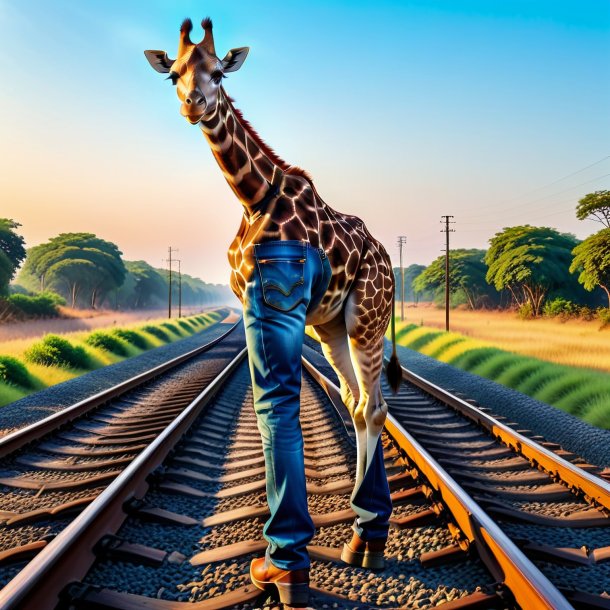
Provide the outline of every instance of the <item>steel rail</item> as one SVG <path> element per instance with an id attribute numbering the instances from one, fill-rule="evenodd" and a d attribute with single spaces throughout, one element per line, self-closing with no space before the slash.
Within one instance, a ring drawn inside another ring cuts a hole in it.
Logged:
<path id="1" fill-rule="evenodd" d="M 206 344 L 143 372 L 58 411 L 40 420 L 6 435 L 0 439 L 0 457 L 3 457 L 52 432 L 97 407 L 155 378 L 207 351 L 219 343 L 235 330 L 242 320 L 241 316 L 226 332 Z"/>
<path id="2" fill-rule="evenodd" d="M 561 593 L 506 535 L 501 529 L 469 495 L 417 441 L 407 432 L 393 416 L 388 415 L 385 428 L 388 433 L 401 448 L 434 490 L 439 494 L 461 531 L 474 546 L 491 573 L 505 584 L 521 607 L 530 610 L 573 610 L 573 607 Z M 320 386 L 334 393 L 339 391 L 336 385 L 317 370 L 312 363 L 307 363 L 307 369 L 316 379 L 320 379 Z"/>
<path id="3" fill-rule="evenodd" d="M 529 460 L 533 465 L 538 466 L 552 476 L 558 478 L 572 488 L 584 494 L 588 500 L 598 504 L 607 510 L 610 510 L 610 482 L 594 475 L 578 467 L 555 453 L 509 427 L 475 406 L 456 396 L 405 368 L 401 366 L 403 373 L 403 378 L 410 383 L 456 410 L 463 415 L 486 429 L 496 438 Z"/>
<path id="4" fill-rule="evenodd" d="M 247 349 L 243 348 L 240 352 L 189 406 L 185 408 L 149 446 L 141 452 L 113 482 L 77 517 L 18 573 L 0 592 L 0 610 L 53 610 L 60 601 L 62 591 L 69 583 L 83 579 L 95 559 L 95 547 L 103 536 L 117 532 L 127 516 L 125 505 L 129 500 L 144 496 L 149 486 L 147 479 L 153 470 L 159 466 L 245 357 Z"/>

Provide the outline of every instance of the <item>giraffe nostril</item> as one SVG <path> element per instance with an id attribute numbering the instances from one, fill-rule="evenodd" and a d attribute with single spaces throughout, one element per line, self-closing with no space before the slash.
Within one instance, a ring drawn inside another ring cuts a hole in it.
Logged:
<path id="1" fill-rule="evenodd" d="M 206 103 L 205 97 L 201 91 L 194 89 L 187 93 L 185 100 L 185 104 L 188 106 L 194 106 L 192 105 L 200 106 Z"/>

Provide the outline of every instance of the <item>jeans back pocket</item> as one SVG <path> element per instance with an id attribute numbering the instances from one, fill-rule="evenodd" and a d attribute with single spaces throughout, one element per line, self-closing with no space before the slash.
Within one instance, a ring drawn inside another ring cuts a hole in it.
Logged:
<path id="1" fill-rule="evenodd" d="M 257 256 L 257 265 L 261 280 L 263 299 L 268 306 L 281 311 L 290 311 L 300 304 L 304 297 L 304 276 L 305 258 L 289 257 Z"/>

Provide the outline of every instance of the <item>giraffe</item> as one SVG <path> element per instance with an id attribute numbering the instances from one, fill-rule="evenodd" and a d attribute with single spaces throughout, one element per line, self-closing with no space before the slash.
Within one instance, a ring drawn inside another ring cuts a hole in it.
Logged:
<path id="1" fill-rule="evenodd" d="M 177 59 L 171 60 L 165 51 L 145 50 L 146 58 L 157 72 L 167 73 L 181 102 L 180 112 L 192 125 L 199 125 L 226 180 L 243 207 L 241 223 L 228 252 L 231 269 L 230 285 L 237 298 L 243 303 L 246 285 L 254 269 L 253 244 L 274 240 L 300 240 L 323 250 L 331 263 L 332 275 L 326 293 L 314 309 L 307 312 L 306 321 L 320 341 L 324 354 L 338 375 L 342 400 L 353 418 L 357 441 L 356 489 L 364 477 L 386 418 L 387 406 L 382 394 L 380 377 L 383 363 L 383 342 L 388 323 L 392 319 L 392 355 L 386 371 L 390 385 L 395 393 L 400 383 L 401 370 L 396 353 L 393 317 L 395 283 L 390 259 L 383 245 L 372 236 L 360 218 L 336 211 L 323 201 L 306 171 L 285 162 L 267 145 L 235 106 L 221 84 L 227 75 L 241 67 L 249 51 L 248 47 L 232 48 L 222 60 L 216 55 L 211 19 L 202 20 L 204 39 L 196 44 L 191 41 L 192 22 L 187 18 L 181 25 Z M 361 514 L 364 521 L 369 517 Z"/>

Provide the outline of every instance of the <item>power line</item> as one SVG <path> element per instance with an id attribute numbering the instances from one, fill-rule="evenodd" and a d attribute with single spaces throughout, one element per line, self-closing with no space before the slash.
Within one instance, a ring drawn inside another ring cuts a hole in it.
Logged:
<path id="1" fill-rule="evenodd" d="M 582 172 L 603 162 L 610 159 L 610 155 L 608 155 L 584 167 L 563 176 L 551 182 L 535 188 L 525 191 L 518 195 L 498 202 L 500 204 L 506 204 L 526 196 L 554 185 Z"/>
<path id="2" fill-rule="evenodd" d="M 610 173 L 605 174 L 578 184 L 544 196 L 536 199 L 527 201 L 509 208 L 503 208 L 504 210 L 508 209 L 512 210 L 530 206 L 535 203 L 564 193 L 569 191 L 610 176 Z M 483 215 L 465 216 L 465 218 L 484 218 L 490 214 L 497 215 L 498 211 L 496 208 L 495 210 Z M 547 207 L 547 204 L 541 208 L 537 211 L 541 211 Z M 556 203 L 551 203 L 551 205 L 556 205 Z"/>
<path id="3" fill-rule="evenodd" d="M 578 174 L 586 170 L 599 164 L 608 159 L 610 159 L 610 154 L 597 161 L 580 169 L 570 173 L 560 178 L 542 186 L 526 191 L 520 195 L 504 201 L 503 203 L 509 202 L 536 191 L 544 189 L 554 185 L 568 178 Z"/>

